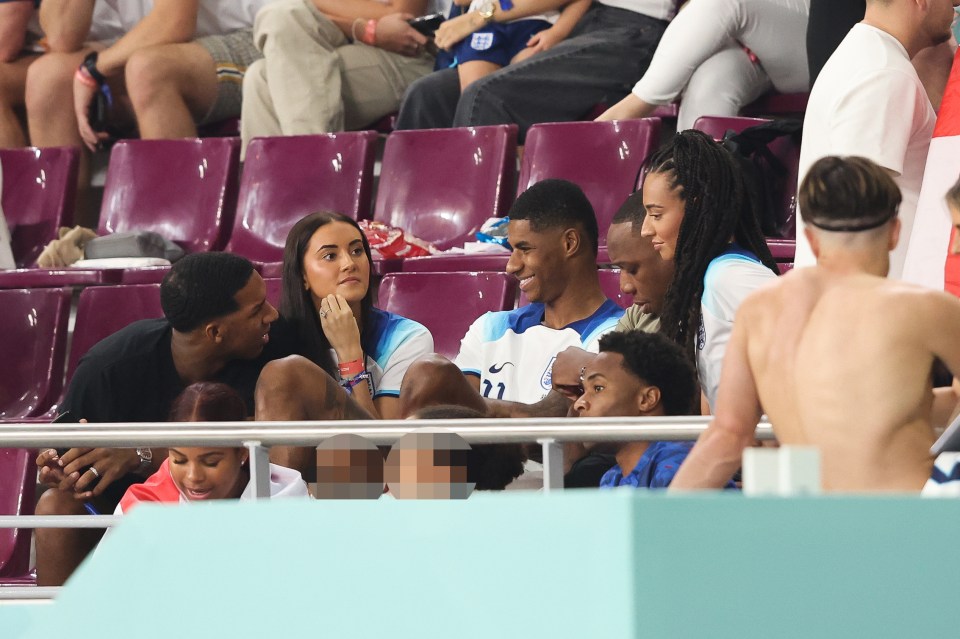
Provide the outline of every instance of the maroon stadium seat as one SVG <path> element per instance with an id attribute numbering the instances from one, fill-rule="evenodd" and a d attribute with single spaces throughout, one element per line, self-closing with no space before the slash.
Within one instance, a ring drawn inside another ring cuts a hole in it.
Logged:
<path id="1" fill-rule="evenodd" d="M 528 131 L 518 186 L 518 195 L 536 183 L 549 178 L 561 178 L 575 183 L 581 187 L 594 207 L 600 232 L 600 244 L 605 245 L 606 232 L 614 215 L 627 197 L 634 192 L 638 175 L 646 159 L 658 144 L 661 122 L 655 118 L 605 122 L 569 122 L 533 125 Z"/>
<path id="2" fill-rule="evenodd" d="M 771 143 L 769 147 L 773 154 L 787 169 L 784 192 L 781 196 L 782 207 L 778 214 L 778 227 L 783 229 L 784 237 L 770 239 L 768 243 L 775 258 L 779 261 L 792 261 L 795 250 L 796 214 L 796 205 L 799 164 L 800 146 L 788 137 L 783 137 Z M 747 128 L 771 121 L 764 119 L 735 117 L 718 117 L 709 116 L 699 118 L 694 125 L 694 129 L 702 131 L 719 140 L 729 131 L 739 132 Z"/>
<path id="3" fill-rule="evenodd" d="M 33 451 L 22 449 L 0 449 L 0 515 L 30 515 L 34 512 L 36 477 L 35 455 Z M 0 585 L 25 585 L 33 581 L 29 574 L 30 547 L 31 531 L 27 529 L 0 528 Z"/>
<path id="4" fill-rule="evenodd" d="M 0 419 L 10 421 L 39 415 L 48 409 L 57 398 L 62 388 L 71 295 L 69 289 L 39 289 L 35 290 L 0 290 L 0 358 L 4 363 L 0 377 Z"/>
<path id="5" fill-rule="evenodd" d="M 471 240 L 486 218 L 505 215 L 513 196 L 517 129 L 516 124 L 480 127 L 399 131 L 392 133 L 386 140 L 375 209 L 374 219 L 399 228 L 442 249 L 463 245 L 465 241 Z"/>
<path id="6" fill-rule="evenodd" d="M 111 153 L 100 216 L 98 235 L 132 231 L 153 231 L 179 244 L 189 253 L 222 249 L 226 243 L 236 206 L 239 152 L 239 140 L 234 137 L 183 140 L 125 140 L 117 143 Z M 160 281 L 167 269 L 34 269 L 0 272 L 0 288 L 58 286 L 76 286 L 119 283 L 151 283 Z"/>
<path id="7" fill-rule="evenodd" d="M 154 231 L 182 246 L 188 253 L 219 250 L 226 245 L 236 206 L 239 154 L 239 140 L 235 137 L 181 140 L 127 140 L 117 143 L 112 150 L 104 191 L 98 235 L 130 231 Z"/>
<path id="8" fill-rule="evenodd" d="M 98 287 L 87 288 L 81 292 L 77 306 L 75 326 L 67 367 L 67 380 L 71 378 L 81 357 L 93 346 L 103 339 L 138 320 L 163 317 L 158 284 L 145 285 Z"/>
<path id="9" fill-rule="evenodd" d="M 357 220 L 370 217 L 375 148 L 377 133 L 373 131 L 254 139 L 249 144 L 240 186 L 236 220 L 226 250 L 260 263 L 282 262 L 283 249 L 289 229 L 300 219 L 310 213 L 323 210 L 338 212 Z M 280 275 L 278 265 L 270 273 Z"/>
<path id="10" fill-rule="evenodd" d="M 71 225 L 73 220 L 79 151 L 75 148 L 60 147 L 52 148 L 1 149 L 0 155 L 4 184 L 2 203 L 3 212 L 11 232 L 12 248 L 17 267 L 32 266 L 46 244 L 56 238 L 58 227 Z"/>
<path id="11" fill-rule="evenodd" d="M 436 352 L 451 359 L 459 353 L 461 340 L 472 322 L 486 312 L 514 309 L 518 280 L 503 273 L 471 273 L 465 272 L 451 273 L 435 272 L 431 273 L 395 273 L 384 276 L 379 288 L 379 308 L 419 322 L 430 330 L 434 339 Z"/>
<path id="12" fill-rule="evenodd" d="M 451 272 L 470 271 L 505 272 L 510 253 L 498 253 L 494 254 L 462 254 L 440 255 L 413 258 L 409 258 L 402 261 L 401 268 L 402 272 Z"/>

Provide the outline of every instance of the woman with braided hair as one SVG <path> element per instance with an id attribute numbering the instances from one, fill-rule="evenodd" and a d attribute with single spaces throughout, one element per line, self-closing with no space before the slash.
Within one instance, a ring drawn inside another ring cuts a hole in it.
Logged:
<path id="1" fill-rule="evenodd" d="M 747 193 L 741 170 L 727 150 L 708 136 L 698 131 L 688 130 L 677 134 L 671 142 L 652 156 L 643 187 L 643 200 L 647 213 L 641 234 L 650 237 L 661 259 L 674 261 L 675 275 L 666 297 L 661 317 L 661 332 L 679 344 L 696 363 L 701 387 L 711 407 L 715 401 L 723 356 L 737 308 L 749 293 L 774 278 L 779 272 L 765 242 L 758 216 Z"/>

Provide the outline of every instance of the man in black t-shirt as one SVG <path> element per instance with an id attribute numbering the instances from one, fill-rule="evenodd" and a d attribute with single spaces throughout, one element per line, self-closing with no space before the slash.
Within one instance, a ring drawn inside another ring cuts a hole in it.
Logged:
<path id="1" fill-rule="evenodd" d="M 270 343 L 271 325 L 279 316 L 276 310 L 266 299 L 266 285 L 248 260 L 224 252 L 190 255 L 175 264 L 161 286 L 160 293 L 165 319 L 145 320 L 134 323 L 98 343 L 81 359 L 60 410 L 66 421 L 85 421 L 93 423 L 166 421 L 171 403 L 186 386 L 202 380 L 228 383 L 242 394 L 252 415 L 253 393 L 261 368 L 268 360 L 284 355 L 282 346 Z M 37 504 L 37 515 L 83 514 L 88 503 L 102 513 L 112 513 L 128 486 L 143 481 L 166 458 L 166 449 L 72 448 L 61 454 L 51 448 L 39 454 L 40 481 L 50 487 Z M 38 585 L 61 585 L 101 537 L 102 530 L 40 529 L 36 531 Z"/>

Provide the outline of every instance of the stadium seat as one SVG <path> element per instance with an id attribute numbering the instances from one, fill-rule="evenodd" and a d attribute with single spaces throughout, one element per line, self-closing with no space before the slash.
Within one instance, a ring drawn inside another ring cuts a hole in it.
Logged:
<path id="1" fill-rule="evenodd" d="M 34 513 L 36 478 L 35 456 L 33 451 L 22 449 L 0 448 L 0 515 L 30 515 Z M 27 529 L 0 528 L 0 585 L 27 585 L 33 581 L 29 574 L 31 531 Z"/>
<path id="2" fill-rule="evenodd" d="M 512 199 L 515 173 L 517 125 L 492 126 L 446 129 L 435 129 L 393 132 L 387 139 L 383 156 L 374 219 L 402 229 L 409 234 L 432 243 L 442 250 L 461 245 L 472 237 L 487 218 L 505 215 Z"/>
<path id="3" fill-rule="evenodd" d="M 439 255 L 414 258 L 409 258 L 402 261 L 401 268 L 402 272 L 451 272 L 470 271 L 505 272 L 510 253 L 497 253 L 493 254 L 461 254 Z"/>
<path id="4" fill-rule="evenodd" d="M 154 231 L 180 245 L 189 253 L 223 249 L 227 241 L 236 206 L 239 153 L 240 141 L 236 138 L 208 138 L 183 140 L 125 140 L 116 144 L 112 151 L 106 179 L 98 233 L 102 235 L 130 231 Z"/>
<path id="5" fill-rule="evenodd" d="M 370 217 L 375 147 L 378 135 L 373 131 L 253 139 L 249 144 L 240 186 L 236 220 L 226 250 L 246 257 L 257 263 L 274 263 L 268 268 L 270 276 L 279 276 L 284 244 L 290 228 L 305 215 L 321 210 L 338 212 L 358 220 Z"/>
<path id="6" fill-rule="evenodd" d="M 4 363 L 0 377 L 0 420 L 11 421 L 40 415 L 49 408 L 59 395 L 62 387 L 71 297 L 69 289 L 39 289 L 35 290 L 0 290 L 0 358 Z"/>
<path id="7" fill-rule="evenodd" d="M 620 269 L 601 269 L 598 273 L 602 290 L 605 295 L 624 309 L 629 308 L 633 303 L 633 296 L 622 293 L 620 289 Z"/>
<path id="8" fill-rule="evenodd" d="M 593 206 L 597 217 L 600 234 L 600 244 L 605 245 L 606 232 L 614 215 L 627 197 L 634 192 L 639 174 L 647 157 L 655 149 L 659 139 L 661 123 L 657 118 L 604 122 L 569 122 L 532 125 L 527 135 L 518 188 L 518 195 L 534 184 L 548 178 L 562 178 L 575 183 L 581 187 Z"/>
<path id="9" fill-rule="evenodd" d="M 50 148 L 0 149 L 0 161 L 5 187 L 2 193 L 2 208 L 11 233 L 11 244 L 16 265 L 21 268 L 33 265 L 46 244 L 57 238 L 58 227 L 71 225 L 73 220 L 77 177 L 78 149 L 65 147 Z"/>
<path id="10" fill-rule="evenodd" d="M 517 279 L 502 273 L 478 272 L 436 273 L 395 273 L 384 276 L 379 289 L 379 308 L 419 322 L 430 330 L 434 339 L 436 352 L 452 359 L 459 353 L 461 340 L 472 323 L 485 312 L 507 310 L 514 308 L 517 290 Z"/>
<path id="11" fill-rule="evenodd" d="M 789 262 L 793 260 L 795 248 L 797 183 L 798 179 L 800 146 L 788 137 L 783 137 L 771 143 L 769 147 L 773 154 L 785 167 L 787 171 L 784 181 L 784 191 L 781 197 L 782 204 L 777 225 L 782 231 L 781 237 L 771 238 L 767 241 L 776 260 Z M 747 128 L 768 122 L 766 119 L 721 117 L 706 116 L 698 119 L 694 126 L 695 130 L 700 130 L 717 139 L 722 139 L 727 131 L 740 132 Z"/>
<path id="12" fill-rule="evenodd" d="M 274 307 L 279 308 L 280 299 L 282 292 L 282 279 L 278 278 L 265 278 L 266 289 L 267 289 L 266 295 L 268 300 Z"/>
<path id="13" fill-rule="evenodd" d="M 93 346 L 103 339 L 134 322 L 143 319 L 163 317 L 158 284 L 100 287 L 86 288 L 81 292 L 77 306 L 74 333 L 67 366 L 67 381 L 71 378 L 81 357 Z"/>
<path id="14" fill-rule="evenodd" d="M 101 235 L 131 231 L 153 231 L 179 244 L 189 253 L 222 249 L 226 243 L 236 206 L 239 153 L 239 140 L 234 137 L 182 140 L 124 140 L 117 143 L 111 153 L 97 233 Z M 159 282 L 166 272 L 165 268 L 143 269 L 28 269 L 0 272 L 0 288 L 24 287 L 75 286 L 122 283 L 135 284 Z"/>

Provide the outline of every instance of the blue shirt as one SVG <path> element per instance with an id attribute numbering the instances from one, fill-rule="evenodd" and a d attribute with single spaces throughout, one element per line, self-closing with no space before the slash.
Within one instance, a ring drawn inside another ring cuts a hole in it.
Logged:
<path id="1" fill-rule="evenodd" d="M 612 488 L 622 486 L 629 486 L 637 488 L 667 488 L 693 446 L 693 442 L 653 442 L 644 453 L 631 473 L 624 476 L 618 463 L 604 474 L 600 482 L 600 488 Z"/>

